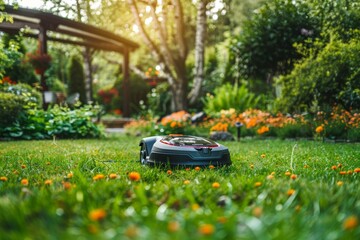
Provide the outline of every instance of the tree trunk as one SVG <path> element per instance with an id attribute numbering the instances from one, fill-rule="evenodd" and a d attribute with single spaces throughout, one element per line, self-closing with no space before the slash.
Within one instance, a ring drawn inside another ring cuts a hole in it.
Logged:
<path id="1" fill-rule="evenodd" d="M 195 72 L 194 85 L 192 90 L 189 95 L 190 100 L 190 104 L 194 104 L 200 95 L 203 79 L 204 81 L 204 67 L 205 59 L 204 61 L 205 52 L 206 30 L 207 26 L 206 11 L 206 7 L 209 0 L 199 0 L 197 8 L 197 18 L 195 46 Z"/>

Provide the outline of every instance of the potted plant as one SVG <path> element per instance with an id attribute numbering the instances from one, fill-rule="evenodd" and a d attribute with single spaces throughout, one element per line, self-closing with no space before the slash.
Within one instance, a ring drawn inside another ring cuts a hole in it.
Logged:
<path id="1" fill-rule="evenodd" d="M 50 55 L 46 54 L 41 54 L 37 52 L 38 53 L 29 53 L 27 57 L 28 57 L 28 61 L 34 68 L 36 73 L 40 75 L 42 74 L 50 67 L 51 59 Z"/>

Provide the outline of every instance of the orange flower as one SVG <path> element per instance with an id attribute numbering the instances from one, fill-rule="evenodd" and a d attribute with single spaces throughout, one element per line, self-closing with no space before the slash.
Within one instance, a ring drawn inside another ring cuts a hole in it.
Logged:
<path id="1" fill-rule="evenodd" d="M 97 209 L 90 211 L 89 216 L 89 218 L 93 221 L 98 221 L 103 220 L 106 216 L 106 211 L 103 209 Z"/>
<path id="2" fill-rule="evenodd" d="M 112 179 L 116 179 L 117 178 L 117 174 L 113 173 L 111 173 L 110 175 L 109 173 L 109 178 Z"/>
<path id="3" fill-rule="evenodd" d="M 141 177 L 139 173 L 137 172 L 130 172 L 128 175 L 129 179 L 132 181 L 139 181 Z"/>
<path id="4" fill-rule="evenodd" d="M 211 224 L 204 224 L 199 227 L 199 232 L 203 235 L 204 235 L 208 236 L 213 234 L 215 230 L 215 227 Z"/>
<path id="5" fill-rule="evenodd" d="M 172 121 L 170 125 L 171 128 L 175 128 L 177 126 L 177 122 L 173 121 Z"/>
<path id="6" fill-rule="evenodd" d="M 185 168 L 186 171 L 190 171 L 190 168 Z"/>
<path id="7" fill-rule="evenodd" d="M 68 173 L 67 176 L 67 178 L 72 178 L 73 177 L 73 173 Z"/>
<path id="8" fill-rule="evenodd" d="M 360 173 L 360 168 L 355 168 L 354 171 L 354 173 Z"/>
<path id="9" fill-rule="evenodd" d="M 172 171 L 171 170 L 167 170 L 167 174 L 170 175 L 172 175 Z"/>
<path id="10" fill-rule="evenodd" d="M 2 176 L 1 178 L 0 176 L 0 181 L 3 181 L 4 182 L 8 180 L 8 178 L 4 176 Z"/>
<path id="11" fill-rule="evenodd" d="M 21 182 L 22 185 L 27 186 L 29 183 L 28 179 L 22 179 Z"/>
<path id="12" fill-rule="evenodd" d="M 315 130 L 316 133 L 322 133 L 324 131 L 324 127 L 321 125 L 322 126 L 318 126 Z"/>
<path id="13" fill-rule="evenodd" d="M 106 177 L 102 174 L 98 174 L 94 176 L 93 179 L 95 181 L 100 180 L 105 178 Z"/>
<path id="14" fill-rule="evenodd" d="M 220 186 L 221 185 L 217 182 L 214 182 L 212 185 L 213 188 L 219 188 Z"/>
<path id="15" fill-rule="evenodd" d="M 340 173 L 339 171 L 340 175 L 346 175 L 348 173 L 345 171 L 340 171 Z"/>
<path id="16" fill-rule="evenodd" d="M 257 187 L 259 187 L 263 184 L 260 182 L 255 182 L 254 186 Z"/>
<path id="17" fill-rule="evenodd" d="M 217 220 L 218 222 L 223 224 L 227 222 L 227 218 L 224 216 L 220 216 L 220 218 L 219 216 Z"/>
<path id="18" fill-rule="evenodd" d="M 297 175 L 293 174 L 289 177 L 294 180 L 297 178 Z"/>
<path id="19" fill-rule="evenodd" d="M 285 174 L 286 176 L 290 176 L 292 174 L 288 171 L 286 171 Z"/>
<path id="20" fill-rule="evenodd" d="M 290 189 L 287 191 L 287 195 L 290 196 L 294 194 L 295 192 L 295 190 L 294 189 Z"/>
<path id="21" fill-rule="evenodd" d="M 171 232 L 175 232 L 179 230 L 180 226 L 179 222 L 175 221 L 172 221 L 168 223 L 168 231 Z"/>
<path id="22" fill-rule="evenodd" d="M 26 168 L 26 165 L 21 165 L 21 168 L 24 169 Z"/>
<path id="23" fill-rule="evenodd" d="M 348 217 L 344 220 L 343 224 L 343 228 L 346 230 L 350 230 L 355 229 L 358 225 L 358 218 L 354 215 Z"/>
<path id="24" fill-rule="evenodd" d="M 253 216 L 257 217 L 258 218 L 261 216 L 263 211 L 261 207 L 255 207 L 252 212 Z"/>
<path id="25" fill-rule="evenodd" d="M 193 169 L 196 171 L 200 171 L 202 169 L 198 166 Z"/>
<path id="26" fill-rule="evenodd" d="M 190 184 L 190 181 L 188 180 L 184 180 L 183 184 L 184 183 L 186 185 Z"/>
<path id="27" fill-rule="evenodd" d="M 47 185 L 51 185 L 52 184 L 52 180 L 48 180 L 50 179 L 46 180 L 45 180 L 44 184 Z"/>
<path id="28" fill-rule="evenodd" d="M 275 177 L 273 175 L 269 175 L 266 177 L 268 180 L 271 180 Z"/>
<path id="29" fill-rule="evenodd" d="M 132 239 L 138 236 L 139 229 L 136 226 L 132 225 L 130 226 L 126 229 L 124 233 L 127 237 Z"/>
<path id="30" fill-rule="evenodd" d="M 210 169 L 214 169 L 216 167 L 214 165 L 210 165 L 209 167 Z"/>
<path id="31" fill-rule="evenodd" d="M 265 126 L 263 126 L 257 130 L 257 133 L 260 135 L 265 134 L 263 133 L 269 132 L 269 127 Z"/>
<path id="32" fill-rule="evenodd" d="M 67 190 L 71 189 L 72 184 L 69 182 L 63 182 L 63 186 L 65 190 Z"/>
<path id="33" fill-rule="evenodd" d="M 333 165 L 331 168 L 332 170 L 336 170 L 337 168 L 337 166 Z"/>

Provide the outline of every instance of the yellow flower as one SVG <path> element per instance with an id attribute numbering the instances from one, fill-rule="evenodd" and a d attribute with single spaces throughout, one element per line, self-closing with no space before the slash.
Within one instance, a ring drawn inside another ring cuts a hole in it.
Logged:
<path id="1" fill-rule="evenodd" d="M 259 187 L 263 184 L 260 182 L 255 182 L 254 186 L 257 187 Z"/>
<path id="2" fill-rule="evenodd" d="M 286 171 L 285 174 L 286 176 L 290 176 L 292 174 L 288 171 Z"/>
<path id="3" fill-rule="evenodd" d="M 51 185 L 52 184 L 52 180 L 48 180 L 50 179 L 46 180 L 45 180 L 44 184 L 47 185 Z"/>
<path id="4" fill-rule="evenodd" d="M 106 211 L 103 209 L 97 209 L 90 211 L 89 216 L 90 219 L 94 221 L 99 221 L 105 218 L 106 216 Z"/>
<path id="5" fill-rule="evenodd" d="M 215 227 L 211 224 L 204 224 L 199 227 L 199 232 L 203 235 L 204 235 L 208 236 L 213 234 L 215 230 Z"/>
<path id="6" fill-rule="evenodd" d="M 21 168 L 24 169 L 26 168 L 26 165 L 21 165 Z"/>
<path id="7" fill-rule="evenodd" d="M 21 182 L 22 185 L 27 186 L 29 183 L 28 179 L 22 179 Z"/>
<path id="8" fill-rule="evenodd" d="M 130 172 L 128 176 L 131 181 L 139 181 L 141 177 L 139 173 L 137 172 Z"/>
<path id="9" fill-rule="evenodd" d="M 212 185 L 213 188 L 219 188 L 220 186 L 221 185 L 217 182 L 214 182 Z"/>
<path id="10" fill-rule="evenodd" d="M 8 178 L 4 176 L 2 176 L 1 178 L 0 176 L 0 181 L 4 181 L 4 182 L 8 180 Z"/>
<path id="11" fill-rule="evenodd" d="M 354 215 L 348 217 L 344 220 L 343 224 L 343 228 L 346 230 L 350 230 L 355 229 L 358 225 L 358 218 Z"/>
<path id="12" fill-rule="evenodd" d="M 73 173 L 68 173 L 67 176 L 67 178 L 72 178 L 73 177 Z"/>
<path id="13" fill-rule="evenodd" d="M 265 154 L 261 154 L 261 158 L 265 158 L 267 156 Z"/>
<path id="14" fill-rule="evenodd" d="M 188 180 L 184 180 L 183 184 L 184 183 L 186 185 L 190 184 L 190 181 Z"/>
<path id="15" fill-rule="evenodd" d="M 342 186 L 343 185 L 343 181 L 339 181 L 335 184 L 337 184 L 337 186 Z"/>

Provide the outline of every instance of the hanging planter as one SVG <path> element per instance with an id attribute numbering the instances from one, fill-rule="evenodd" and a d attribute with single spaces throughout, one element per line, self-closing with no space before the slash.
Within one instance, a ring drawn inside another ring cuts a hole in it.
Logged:
<path id="1" fill-rule="evenodd" d="M 29 53 L 27 56 L 28 60 L 27 61 L 34 67 L 36 75 L 37 74 L 42 75 L 50 66 L 51 61 L 51 57 L 47 54 L 33 53 Z"/>

